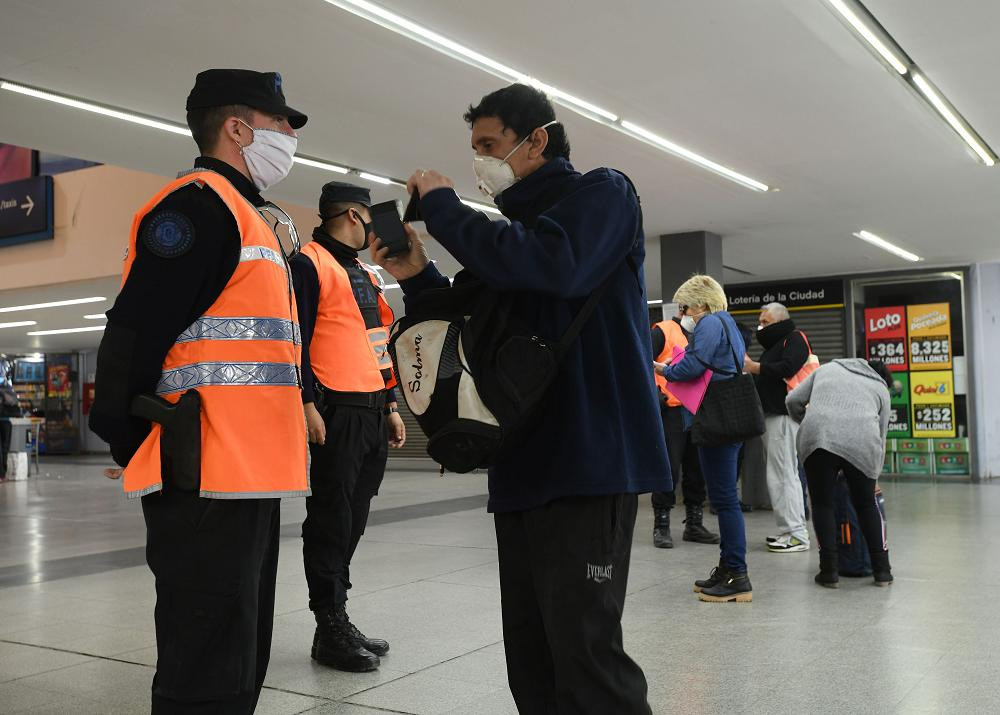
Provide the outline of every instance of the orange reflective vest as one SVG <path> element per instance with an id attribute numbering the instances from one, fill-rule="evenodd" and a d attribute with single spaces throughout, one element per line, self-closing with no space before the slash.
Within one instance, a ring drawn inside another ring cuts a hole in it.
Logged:
<path id="1" fill-rule="evenodd" d="M 389 328 L 394 320 L 393 312 L 385 300 L 380 278 L 374 270 L 362 264 L 378 293 L 378 304 L 382 325 L 371 329 L 367 328 L 353 291 L 348 273 L 329 251 L 313 241 L 302 248 L 302 252 L 315 266 L 320 286 L 316 319 L 309 347 L 310 366 L 316 378 L 325 388 L 338 392 L 373 393 L 395 386 L 396 382 L 394 371 L 388 382 L 383 376 L 382 370 L 393 370 L 388 348 Z"/>
<path id="2" fill-rule="evenodd" d="M 211 307 L 179 336 L 167 354 L 156 393 L 170 402 L 177 402 L 185 391 L 197 388 L 202 401 L 201 496 L 213 498 L 254 498 L 308 495 L 308 447 L 300 387 L 301 341 L 289 270 L 279 242 L 266 218 L 226 179 L 218 173 L 201 169 L 186 173 L 165 187 L 134 216 L 123 276 L 124 284 L 134 260 L 140 221 L 172 192 L 191 183 L 216 193 L 234 215 L 241 237 L 240 261 L 232 277 Z M 152 423 L 152 430 L 124 470 L 124 489 L 130 498 L 161 490 L 160 425 Z"/>
<path id="3" fill-rule="evenodd" d="M 673 346 L 683 349 L 687 347 L 688 342 L 679 324 L 672 320 L 659 322 L 653 327 L 659 327 L 666 338 L 664 350 L 654 359 L 658 362 L 669 363 L 673 360 Z M 666 379 L 657 373 L 654 373 L 656 383 L 662 394 L 666 397 L 668 406 L 673 407 L 681 407 L 681 402 L 671 394 L 667 388 L 668 383 Z"/>

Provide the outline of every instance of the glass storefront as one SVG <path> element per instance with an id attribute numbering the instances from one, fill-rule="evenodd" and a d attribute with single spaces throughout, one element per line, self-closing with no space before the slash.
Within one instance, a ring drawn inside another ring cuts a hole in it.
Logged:
<path id="1" fill-rule="evenodd" d="M 858 357 L 882 360 L 893 373 L 895 380 L 891 392 L 893 409 L 888 440 L 884 473 L 888 475 L 965 479 L 971 476 L 969 384 L 966 354 L 964 295 L 966 275 L 958 270 L 855 279 L 851 281 L 851 306 L 853 329 L 853 353 Z"/>

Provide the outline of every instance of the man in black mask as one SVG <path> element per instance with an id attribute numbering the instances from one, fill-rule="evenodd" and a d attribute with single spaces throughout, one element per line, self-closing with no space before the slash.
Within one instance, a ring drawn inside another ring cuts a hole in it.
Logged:
<path id="1" fill-rule="evenodd" d="M 313 238 L 291 262 L 302 342 L 302 394 L 310 442 L 312 495 L 306 499 L 307 516 L 303 525 L 303 552 L 310 608 L 315 614 L 317 626 L 311 656 L 318 662 L 340 670 L 356 672 L 375 670 L 389 650 L 387 641 L 365 637 L 349 620 L 346 610 L 350 563 L 367 523 L 371 501 L 383 480 L 387 459 L 387 444 L 398 449 L 405 443 L 405 428 L 397 410 L 394 373 L 386 348 L 393 315 L 383 295 L 382 281 L 374 270 L 358 261 L 358 251 L 370 245 L 370 190 L 342 182 L 330 182 L 323 187 L 319 208 L 322 225 L 314 229 Z"/>
<path id="2" fill-rule="evenodd" d="M 761 310 L 757 335 L 758 341 L 764 349 L 759 362 L 746 357 L 745 364 L 747 372 L 753 374 L 766 418 L 766 432 L 764 439 L 767 462 L 767 485 L 778 528 L 777 535 L 767 537 L 768 550 L 777 553 L 803 552 L 809 549 L 809 537 L 805 522 L 804 500 L 799 474 L 796 446 L 797 425 L 789 418 L 785 403 L 788 387 L 786 381 L 801 370 L 809 357 L 809 347 L 804 334 L 796 329 L 786 307 L 779 303 L 770 303 Z"/>

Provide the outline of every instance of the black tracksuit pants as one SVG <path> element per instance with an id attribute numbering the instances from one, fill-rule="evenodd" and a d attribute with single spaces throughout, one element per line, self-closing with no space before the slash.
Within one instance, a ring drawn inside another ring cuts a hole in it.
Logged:
<path id="1" fill-rule="evenodd" d="M 309 590 L 309 608 L 314 611 L 338 606 L 347 602 L 347 593 L 350 588 L 350 564 L 368 520 L 371 500 L 377 493 L 385 473 L 388 451 L 385 419 L 380 409 L 341 405 L 326 406 L 323 414 L 326 425 L 326 440 L 324 445 L 310 444 L 311 460 L 310 476 L 312 495 L 306 499 L 307 515 L 302 528 L 305 574 Z"/>
<path id="2" fill-rule="evenodd" d="M 868 477 L 847 460 L 826 450 L 816 449 L 805 461 L 805 468 L 813 510 L 813 523 L 821 552 L 837 553 L 837 524 L 835 516 L 835 507 L 838 472 L 843 471 L 862 534 L 871 554 L 880 554 L 887 550 L 885 525 L 875 494 L 876 480 Z"/>
<path id="3" fill-rule="evenodd" d="M 563 498 L 530 510 L 494 514 L 498 548 L 504 638 L 509 686 L 521 715 L 585 713 L 650 714 L 645 676 L 639 666 L 624 652 L 621 624 L 629 569 L 631 545 L 637 507 L 637 495 L 612 495 L 608 496 Z"/>
<path id="4" fill-rule="evenodd" d="M 669 492 L 654 492 L 651 496 L 653 509 L 669 509 L 676 505 L 676 491 L 680 482 L 684 503 L 701 506 L 706 500 L 706 483 L 701 469 L 698 452 L 691 440 L 691 430 L 685 431 L 683 421 L 683 407 L 670 407 L 661 401 L 661 414 L 674 486 L 674 490 Z"/>
<path id="5" fill-rule="evenodd" d="M 155 577 L 156 598 L 155 621 L 158 658 L 152 686 L 152 714 L 182 713 L 244 715 L 253 712 L 262 687 L 270 656 L 279 536 L 280 499 L 206 499 L 194 493 L 165 491 L 141 497 L 147 532 L 146 560 Z"/>

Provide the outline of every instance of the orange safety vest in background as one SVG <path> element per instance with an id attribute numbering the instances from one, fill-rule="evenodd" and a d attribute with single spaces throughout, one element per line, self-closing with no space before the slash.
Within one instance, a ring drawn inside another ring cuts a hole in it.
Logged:
<path id="1" fill-rule="evenodd" d="M 658 362 L 669 363 L 673 360 L 673 346 L 683 349 L 687 348 L 688 342 L 679 324 L 672 320 L 659 322 L 653 327 L 659 327 L 666 338 L 664 350 L 654 359 Z M 682 403 L 670 393 L 667 387 L 668 383 L 664 377 L 654 372 L 656 383 L 662 394 L 666 397 L 668 406 L 673 407 L 679 407 Z"/>
<path id="2" fill-rule="evenodd" d="M 383 377 L 382 370 L 393 370 L 392 361 L 387 349 L 390 327 L 394 320 L 393 312 L 385 300 L 379 276 L 362 263 L 378 293 L 378 304 L 382 327 L 367 329 L 346 270 L 329 251 L 313 241 L 303 247 L 301 253 L 310 259 L 316 269 L 320 287 L 317 313 L 309 348 L 309 360 L 313 373 L 324 388 L 338 392 L 373 393 L 395 386 L 396 380 L 394 372 L 388 381 Z"/>
<path id="3" fill-rule="evenodd" d="M 216 192 L 235 217 L 241 238 L 240 261 L 232 277 L 211 307 L 179 336 L 167 354 L 156 394 L 174 403 L 189 389 L 198 389 L 202 402 L 201 496 L 213 498 L 255 498 L 309 495 L 308 448 L 300 385 L 301 339 L 289 270 L 279 242 L 266 218 L 225 178 L 216 172 L 201 169 L 186 173 L 168 185 L 134 216 L 122 282 L 126 281 L 136 253 L 137 236 L 141 220 L 172 192 L 191 184 Z M 131 499 L 162 489 L 159 425 L 152 422 L 152 430 L 124 470 L 124 489 Z M 198 240 L 217 240 L 207 235 Z"/>

